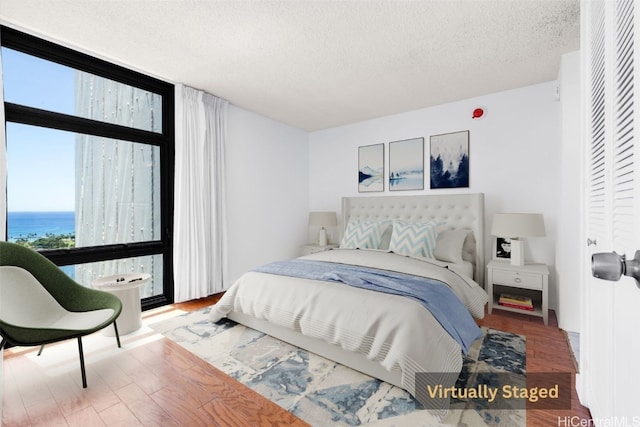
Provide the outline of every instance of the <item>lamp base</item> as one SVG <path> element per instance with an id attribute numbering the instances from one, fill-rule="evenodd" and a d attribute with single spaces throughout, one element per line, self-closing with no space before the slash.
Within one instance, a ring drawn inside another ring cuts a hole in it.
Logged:
<path id="1" fill-rule="evenodd" d="M 318 241 L 319 246 L 326 246 L 327 244 L 327 235 L 326 230 L 323 226 L 319 232 Z"/>
<path id="2" fill-rule="evenodd" d="M 521 266 L 525 265 L 524 260 L 524 241 L 516 239 L 511 239 L 511 265 L 517 266 Z"/>

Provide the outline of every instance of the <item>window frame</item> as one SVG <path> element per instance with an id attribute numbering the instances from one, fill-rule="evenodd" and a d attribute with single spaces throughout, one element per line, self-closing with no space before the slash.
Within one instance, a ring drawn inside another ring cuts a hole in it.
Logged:
<path id="1" fill-rule="evenodd" d="M 161 95 L 162 99 L 162 133 L 152 132 L 12 103 L 5 101 L 5 123 L 10 122 L 153 145 L 160 148 L 160 187 L 161 235 L 160 240 L 63 249 L 41 250 L 42 254 L 57 265 L 61 266 L 153 255 L 163 255 L 163 290 L 162 294 L 141 299 L 143 310 L 173 303 L 174 299 L 173 266 L 173 226 L 175 138 L 175 92 L 174 85 L 126 68 L 5 26 L 0 26 L 0 36 L 1 46 L 43 59 Z"/>

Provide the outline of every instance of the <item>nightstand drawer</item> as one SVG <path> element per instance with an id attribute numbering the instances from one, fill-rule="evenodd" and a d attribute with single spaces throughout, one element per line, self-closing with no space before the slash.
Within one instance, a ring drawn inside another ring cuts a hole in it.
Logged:
<path id="1" fill-rule="evenodd" d="M 543 279 L 541 274 L 524 273 L 515 271 L 499 270 L 497 269 L 493 271 L 493 283 L 523 288 L 532 289 L 543 289 Z"/>
<path id="2" fill-rule="evenodd" d="M 327 250 L 326 248 L 318 246 L 305 246 L 303 250 L 303 251 L 305 255 L 312 254 L 325 251 Z"/>
<path id="3" fill-rule="evenodd" d="M 317 244 L 307 244 L 302 247 L 302 256 L 308 255 L 316 253 L 330 250 L 338 248 L 338 244 L 328 244 L 324 246 L 321 246 Z"/>

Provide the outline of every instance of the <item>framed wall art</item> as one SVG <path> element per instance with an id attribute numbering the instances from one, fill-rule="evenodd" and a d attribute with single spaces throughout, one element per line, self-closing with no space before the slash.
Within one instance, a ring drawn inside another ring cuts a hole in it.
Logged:
<path id="1" fill-rule="evenodd" d="M 384 191 L 384 144 L 378 144 L 358 147 L 358 192 L 379 192 Z"/>
<path id="2" fill-rule="evenodd" d="M 511 239 L 502 237 L 495 237 L 493 244 L 493 259 L 510 261 L 511 256 Z"/>
<path id="3" fill-rule="evenodd" d="M 420 190 L 424 189 L 424 138 L 415 138 L 406 140 L 391 142 L 389 144 L 389 191 L 414 190 Z"/>
<path id="4" fill-rule="evenodd" d="M 430 189 L 453 188 L 460 188 L 469 187 L 469 131 L 462 131 L 453 133 L 431 136 L 430 141 Z"/>

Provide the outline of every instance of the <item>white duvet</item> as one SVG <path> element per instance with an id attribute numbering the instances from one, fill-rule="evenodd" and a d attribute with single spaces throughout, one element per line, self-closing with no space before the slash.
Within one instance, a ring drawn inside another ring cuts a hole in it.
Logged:
<path id="1" fill-rule="evenodd" d="M 402 387 L 415 396 L 414 380 L 416 372 L 460 372 L 462 365 L 461 348 L 440 325 L 430 312 L 419 303 L 408 298 L 353 287 L 343 284 L 253 272 L 248 272 L 238 279 L 211 310 L 210 319 L 215 322 L 233 311 L 255 317 L 324 341 L 378 362 L 389 371 L 398 370 L 402 372 Z M 488 297 L 485 291 L 471 279 L 456 273 L 438 263 L 380 251 L 346 250 L 332 250 L 309 255 L 303 258 L 379 268 L 438 279 L 448 284 L 474 317 L 482 318 Z"/>

